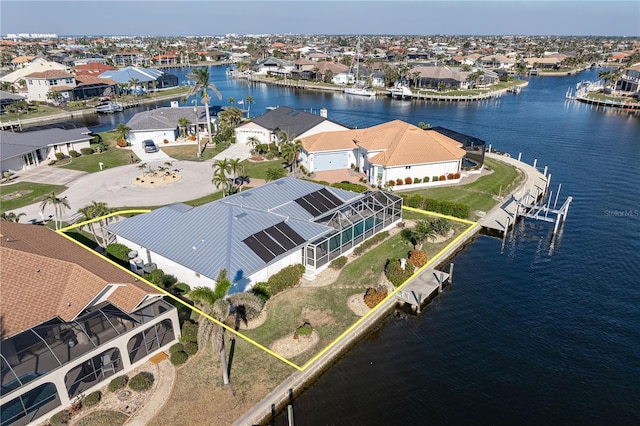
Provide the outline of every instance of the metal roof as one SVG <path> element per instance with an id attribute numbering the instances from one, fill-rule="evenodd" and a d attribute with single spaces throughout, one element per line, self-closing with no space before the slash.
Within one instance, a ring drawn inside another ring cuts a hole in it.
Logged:
<path id="1" fill-rule="evenodd" d="M 160 70 L 151 68 L 141 68 L 129 66 L 125 68 L 107 71 L 99 75 L 100 78 L 111 79 L 119 83 L 129 83 L 131 79 L 136 79 L 140 83 L 155 81 L 157 80 L 166 73 Z"/>
<path id="2" fill-rule="evenodd" d="M 325 121 L 332 122 L 341 125 L 341 124 L 319 115 L 314 114 L 284 106 L 282 106 L 252 119 L 250 123 L 254 123 L 270 131 L 277 133 L 280 131 L 286 131 L 290 137 L 296 137 L 301 135 Z"/>
<path id="3" fill-rule="evenodd" d="M 147 111 L 140 112 L 134 115 L 129 121 L 127 125 L 133 132 L 138 131 L 161 130 L 173 130 L 179 126 L 179 120 L 184 117 L 188 119 L 191 123 L 195 123 L 196 113 L 193 106 L 186 106 L 184 107 L 163 107 Z M 204 106 L 197 106 L 198 122 L 206 122 L 206 111 Z M 222 108 L 217 106 L 209 106 L 210 117 L 215 117 Z"/>
<path id="4" fill-rule="evenodd" d="M 335 231 L 334 228 L 313 222 L 314 217 L 292 200 L 325 188 L 345 204 L 361 197 L 363 195 L 302 180 L 287 177 L 198 207 L 191 207 L 179 203 L 111 224 L 108 228 L 110 232 L 214 280 L 221 269 L 226 269 L 234 282 L 242 279 L 302 247 L 306 242 Z M 247 237 L 283 222 L 304 239 L 305 243 L 301 244 L 267 262 L 262 259 L 243 242 Z"/>

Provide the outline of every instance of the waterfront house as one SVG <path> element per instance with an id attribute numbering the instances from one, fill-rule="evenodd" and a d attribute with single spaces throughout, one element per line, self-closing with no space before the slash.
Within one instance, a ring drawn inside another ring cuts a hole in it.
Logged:
<path id="1" fill-rule="evenodd" d="M 14 173 L 43 165 L 56 158 L 55 153 L 61 153 L 68 157 L 70 151 L 74 150 L 80 152 L 82 148 L 89 148 L 92 137 L 88 128 L 65 129 L 55 128 L 17 133 L 5 131 L 0 131 L 0 168 L 2 172 L 7 171 Z"/>
<path id="2" fill-rule="evenodd" d="M 123 51 L 112 54 L 112 60 L 115 66 L 131 66 L 135 67 L 142 66 L 148 63 L 148 59 L 144 53 L 137 51 Z"/>
<path id="3" fill-rule="evenodd" d="M 166 89 L 178 86 L 178 77 L 174 75 L 157 69 L 149 68 L 142 68 L 129 66 L 125 68 L 112 70 L 100 74 L 100 78 L 113 80 L 119 84 L 127 86 L 130 85 L 132 80 L 137 81 L 138 86 L 128 88 L 131 90 L 142 92 L 152 87 L 156 90 Z"/>
<path id="4" fill-rule="evenodd" d="M 152 140 L 159 146 L 166 144 L 177 142 L 185 130 L 188 135 L 196 135 L 196 130 L 199 134 L 201 139 L 208 137 L 208 131 L 206 111 L 204 106 L 198 106 L 178 107 L 177 102 L 171 107 L 163 107 L 137 113 L 126 123 L 130 129 L 127 139 L 130 145 L 140 144 L 144 140 L 148 139 Z M 220 106 L 210 106 L 209 108 L 212 125 L 212 131 L 217 128 L 217 113 L 222 110 Z M 189 122 L 188 128 L 182 129 L 180 125 L 180 120 L 185 117 Z M 182 142 L 188 141 L 183 138 Z M 197 143 L 195 139 L 191 142 Z"/>
<path id="5" fill-rule="evenodd" d="M 407 183 L 408 177 L 415 186 L 414 179 L 419 178 L 422 182 L 426 176 L 432 182 L 434 177 L 454 175 L 462 170 L 465 154 L 464 143 L 451 137 L 455 132 L 449 133 L 436 129 L 423 129 L 399 120 L 396 120 L 368 128 L 315 134 L 301 139 L 302 147 L 300 154 L 300 164 L 311 172 L 354 169 L 360 172 L 368 184 L 375 185 L 383 185 L 389 181 Z"/>
<path id="6" fill-rule="evenodd" d="M 262 75 L 289 76 L 294 68 L 294 63 L 286 60 L 273 57 L 268 57 L 268 58 L 258 61 L 256 65 L 256 75 Z"/>
<path id="7" fill-rule="evenodd" d="M 623 70 L 619 80 L 616 84 L 616 89 L 627 94 L 632 94 L 640 92 L 640 62 Z"/>
<path id="8" fill-rule="evenodd" d="M 2 425 L 23 425 L 42 421 L 56 412 L 69 407 L 75 398 L 101 388 L 115 376 L 124 374 L 146 362 L 153 355 L 175 343 L 181 335 L 176 308 L 163 300 L 163 294 L 122 269 L 44 226 L 0 222 L 0 252 L 2 259 L 2 297 L 0 301 L 2 316 L 2 338 L 0 348 L 1 376 L 0 413 Z"/>
<path id="9" fill-rule="evenodd" d="M 327 118 L 326 110 L 321 110 L 319 114 L 314 114 L 284 106 L 281 106 L 252 119 L 250 121 L 240 125 L 234 130 L 236 143 L 241 143 L 248 144 L 252 137 L 257 139 L 260 144 L 276 143 L 280 142 L 280 134 L 283 130 L 291 138 L 300 139 L 313 134 L 321 132 L 326 132 L 349 129 L 347 127 Z"/>
<path id="10" fill-rule="evenodd" d="M 22 95 L 4 91 L 0 91 L 0 110 L 6 111 L 6 107 L 16 102 L 26 100 L 26 97 Z"/>
<path id="11" fill-rule="evenodd" d="M 203 286 L 214 288 L 220 271 L 225 268 L 232 283 L 231 293 L 249 290 L 255 283 L 265 281 L 284 267 L 300 263 L 306 267 L 305 275 L 310 278 L 326 268 L 334 258 L 350 253 L 360 243 L 401 220 L 402 198 L 382 191 L 353 192 L 325 186 L 310 181 L 286 177 L 197 207 L 178 203 L 110 224 L 107 229 L 121 243 L 138 253 L 140 263 L 151 263 L 192 287 Z M 133 259 L 132 268 L 137 267 L 138 260 Z"/>
<path id="12" fill-rule="evenodd" d="M 38 57 L 26 65 L 4 76 L 0 77 L 0 81 L 12 84 L 16 87 L 18 87 L 20 82 L 23 81 L 28 74 L 36 73 L 40 73 L 48 71 L 60 71 L 69 72 L 66 66 L 50 61 Z"/>

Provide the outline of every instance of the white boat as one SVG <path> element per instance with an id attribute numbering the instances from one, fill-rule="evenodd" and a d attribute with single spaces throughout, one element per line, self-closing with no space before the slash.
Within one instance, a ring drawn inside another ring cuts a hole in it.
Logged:
<path id="1" fill-rule="evenodd" d="M 123 111 L 123 105 L 120 103 L 113 101 L 106 101 L 108 102 L 103 102 L 93 108 L 99 113 L 111 113 Z"/>
<path id="2" fill-rule="evenodd" d="M 398 83 L 392 88 L 387 90 L 392 98 L 401 99 L 412 98 L 413 96 L 412 91 L 406 86 L 400 83 Z"/>
<path id="3" fill-rule="evenodd" d="M 377 92 L 367 87 L 359 87 L 357 79 L 359 75 L 359 53 L 360 41 L 358 41 L 356 48 L 356 54 L 354 58 L 355 64 L 355 76 L 353 85 L 344 89 L 345 94 L 361 96 L 370 97 L 375 97 Z"/>
<path id="4" fill-rule="evenodd" d="M 356 95 L 361 96 L 372 97 L 376 96 L 376 91 L 370 89 L 366 87 L 359 88 L 354 85 L 355 86 L 353 86 L 349 88 L 345 88 L 344 91 L 345 94 Z"/>

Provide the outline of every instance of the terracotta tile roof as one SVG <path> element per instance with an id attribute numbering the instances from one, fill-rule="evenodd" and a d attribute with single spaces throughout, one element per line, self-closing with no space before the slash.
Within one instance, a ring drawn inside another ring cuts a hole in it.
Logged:
<path id="1" fill-rule="evenodd" d="M 368 128 L 354 130 L 327 132 L 320 133 L 301 139 L 303 149 L 308 152 L 316 152 L 352 149 L 357 145 L 367 150 L 370 154 L 379 152 L 368 159 L 371 163 L 378 164 L 388 167 L 446 161 L 460 160 L 465 154 L 462 144 L 434 130 L 425 130 L 400 120 L 396 120 Z"/>
<path id="2" fill-rule="evenodd" d="M 32 73 L 25 76 L 27 78 L 44 78 L 42 79 L 65 78 L 74 77 L 74 75 L 62 70 L 46 70 L 48 71 L 36 72 Z"/>
<path id="3" fill-rule="evenodd" d="M 151 287 L 136 279 L 133 275 L 120 269 L 100 258 L 89 250 L 74 243 L 45 227 L 33 225 L 0 222 L 0 258 L 2 259 L 0 309 L 5 338 L 53 318 L 58 317 L 65 321 L 73 320 L 109 283 L 121 285 L 108 298 L 110 302 L 128 312 L 134 310 L 147 295 L 160 293 Z"/>
<path id="4" fill-rule="evenodd" d="M 99 63 L 86 63 L 88 64 L 83 64 L 75 66 L 75 70 L 78 71 L 82 70 L 83 71 L 98 71 L 103 72 L 111 70 L 115 70 L 116 68 L 105 64 Z"/>
<path id="5" fill-rule="evenodd" d="M 118 83 L 111 79 L 100 78 L 95 76 L 87 75 L 80 75 L 76 77 L 77 86 L 87 85 L 102 84 L 113 85 L 117 85 Z"/>
<path id="6" fill-rule="evenodd" d="M 17 63 L 21 63 L 30 62 L 36 57 L 34 56 L 19 56 L 17 57 L 12 59 L 11 62 L 15 64 Z"/>

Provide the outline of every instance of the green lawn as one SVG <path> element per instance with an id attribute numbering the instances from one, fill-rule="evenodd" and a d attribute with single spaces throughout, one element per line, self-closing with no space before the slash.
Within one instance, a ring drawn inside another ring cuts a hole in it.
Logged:
<path id="1" fill-rule="evenodd" d="M 159 146 L 162 151 L 170 157 L 176 160 L 199 161 L 209 160 L 219 153 L 215 148 L 208 147 L 204 150 L 200 159 L 197 158 L 197 144 L 193 145 L 189 145 L 171 146 L 161 145 Z"/>
<path id="2" fill-rule="evenodd" d="M 492 159 L 485 158 L 485 166 L 493 170 L 493 173 L 482 177 L 471 183 L 465 185 L 446 187 L 422 189 L 421 190 L 402 192 L 407 195 L 418 194 L 428 198 L 468 205 L 473 210 L 488 211 L 499 202 L 495 197 L 501 196 L 516 188 L 522 181 L 524 177 L 523 174 L 513 167 Z"/>
<path id="3" fill-rule="evenodd" d="M 106 151 L 100 153 L 96 153 L 88 155 L 82 155 L 78 157 L 70 159 L 70 161 L 58 167 L 92 173 L 100 171 L 100 167 L 99 163 L 102 162 L 104 169 L 117 167 L 130 164 L 132 154 L 135 161 L 138 161 L 138 157 L 131 150 L 119 148 L 111 145 Z"/>
<path id="4" fill-rule="evenodd" d="M 5 212 L 26 206 L 35 203 L 41 202 L 52 191 L 58 194 L 67 189 L 67 186 L 57 185 L 50 185 L 25 182 L 20 182 L 14 184 L 4 185 L 0 186 L 0 211 Z"/>
<path id="5" fill-rule="evenodd" d="M 260 179 L 266 179 L 266 170 L 273 168 L 278 168 L 282 167 L 282 159 L 277 159 L 275 160 L 270 160 L 259 162 L 251 162 L 246 160 L 241 163 L 244 169 L 244 174 L 250 177 Z"/>

